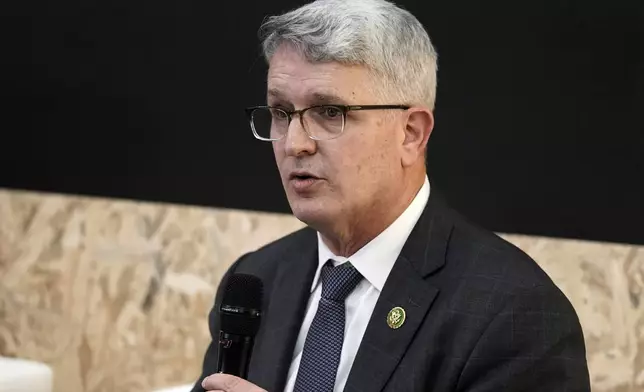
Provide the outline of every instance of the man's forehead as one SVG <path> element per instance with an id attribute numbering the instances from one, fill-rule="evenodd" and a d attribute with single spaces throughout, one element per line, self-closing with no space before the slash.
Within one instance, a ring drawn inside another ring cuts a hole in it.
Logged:
<path id="1" fill-rule="evenodd" d="M 293 83 L 293 82 L 319 85 L 323 87 L 327 85 L 335 89 L 337 83 L 344 83 L 352 77 L 354 78 L 359 75 L 360 70 L 354 69 L 353 67 L 333 62 L 317 63 L 312 63 L 305 60 L 300 60 L 289 58 L 281 58 L 274 56 L 269 65 L 268 74 L 268 80 L 269 84 Z"/>
<path id="2" fill-rule="evenodd" d="M 348 104 L 357 98 L 371 95 L 370 82 L 366 75 L 356 75 L 360 70 L 345 72 L 324 72 L 328 70 L 305 73 L 300 69 L 292 73 L 276 71 L 268 74 L 267 85 L 267 98 L 291 102 L 304 101 L 314 104 Z"/>
<path id="3" fill-rule="evenodd" d="M 361 65 L 350 65 L 334 61 L 312 62 L 307 59 L 298 51 L 288 46 L 282 45 L 274 54 L 270 59 L 267 76 L 269 87 L 281 87 L 286 84 L 291 84 L 295 83 L 310 86 L 314 86 L 318 89 L 325 90 L 333 90 L 332 93 L 335 93 L 343 87 L 353 82 L 362 83 L 368 78 L 370 73 L 367 68 Z M 325 93 L 329 91 L 319 91 Z"/>

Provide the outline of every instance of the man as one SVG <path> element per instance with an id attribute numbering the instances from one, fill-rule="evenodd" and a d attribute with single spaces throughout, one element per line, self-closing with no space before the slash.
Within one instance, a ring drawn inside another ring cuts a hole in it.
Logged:
<path id="1" fill-rule="evenodd" d="M 409 13 L 383 0 L 320 0 L 266 21 L 262 27 L 263 48 L 269 65 L 266 106 L 247 109 L 255 138 L 272 143 L 283 185 L 294 215 L 309 227 L 241 257 L 227 273 L 249 273 L 261 278 L 265 286 L 264 313 L 254 348 L 247 381 L 230 375 L 216 374 L 219 291 L 210 318 L 212 342 L 204 358 L 203 373 L 193 391 L 268 392 L 493 391 L 590 391 L 584 343 L 578 319 L 568 300 L 531 258 L 499 237 L 466 221 L 432 196 L 425 166 L 426 145 L 434 125 L 433 111 L 436 87 L 437 55 L 423 26 Z"/>

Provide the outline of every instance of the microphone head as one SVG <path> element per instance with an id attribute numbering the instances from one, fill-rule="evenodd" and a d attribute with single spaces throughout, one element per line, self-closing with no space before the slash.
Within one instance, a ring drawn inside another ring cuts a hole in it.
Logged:
<path id="1" fill-rule="evenodd" d="M 261 280 L 255 276 L 247 274 L 238 273 L 229 276 L 224 291 L 220 308 L 221 330 L 226 333 L 240 335 L 253 336 L 258 332 L 261 316 L 261 309 L 263 297 L 263 284 Z"/>

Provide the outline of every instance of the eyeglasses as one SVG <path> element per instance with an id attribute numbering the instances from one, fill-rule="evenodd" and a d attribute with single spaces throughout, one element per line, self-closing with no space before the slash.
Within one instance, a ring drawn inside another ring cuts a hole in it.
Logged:
<path id="1" fill-rule="evenodd" d="M 310 138 L 314 140 L 330 140 L 338 137 L 343 133 L 347 119 L 347 112 L 351 111 L 372 110 L 387 110 L 392 109 L 407 110 L 411 106 L 398 105 L 318 105 L 299 110 L 289 111 L 279 108 L 268 106 L 258 106 L 245 109 L 255 138 L 262 141 L 277 141 L 284 137 L 295 114 L 299 114 L 301 126 Z"/>

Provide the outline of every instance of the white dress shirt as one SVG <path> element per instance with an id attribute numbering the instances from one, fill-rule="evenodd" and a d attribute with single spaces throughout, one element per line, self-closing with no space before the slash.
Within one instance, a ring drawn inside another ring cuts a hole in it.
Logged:
<path id="1" fill-rule="evenodd" d="M 307 334 L 317 310 L 322 288 L 322 284 L 319 278 L 322 266 L 330 259 L 334 259 L 332 263 L 336 266 L 348 261 L 361 273 L 364 278 L 347 298 L 345 302 L 346 313 L 345 318 L 345 335 L 335 383 L 334 392 L 343 391 L 360 344 L 380 294 L 391 270 L 409 235 L 423 212 L 430 194 L 430 186 L 427 176 L 425 182 L 413 200 L 404 212 L 387 228 L 353 255 L 347 258 L 334 255 L 318 235 L 318 247 L 319 263 L 313 282 L 305 316 L 296 342 L 291 365 L 289 369 L 285 392 L 292 392 L 297 375 Z"/>

